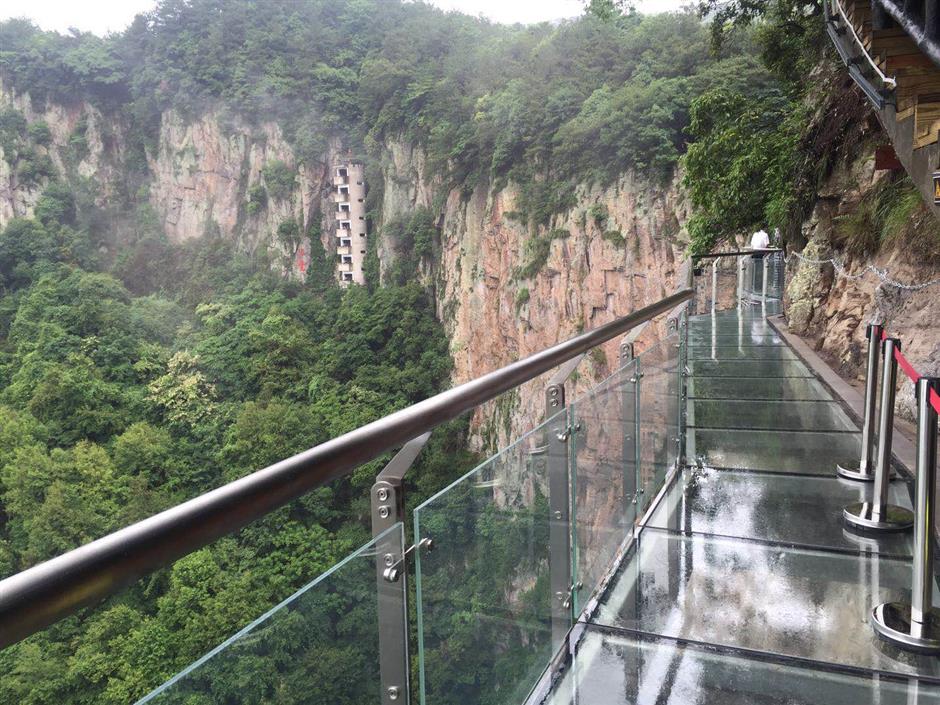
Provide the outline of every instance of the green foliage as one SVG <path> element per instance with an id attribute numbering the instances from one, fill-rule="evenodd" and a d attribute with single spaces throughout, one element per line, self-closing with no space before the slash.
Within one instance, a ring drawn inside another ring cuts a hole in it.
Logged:
<path id="1" fill-rule="evenodd" d="M 530 293 L 528 287 L 521 287 L 517 293 L 515 299 L 515 305 L 516 311 L 518 314 L 522 307 L 528 303 L 530 299 Z"/>
<path id="2" fill-rule="evenodd" d="M 513 273 L 514 279 L 530 279 L 537 275 L 545 265 L 550 255 L 553 240 L 566 238 L 570 235 L 566 229 L 554 229 L 545 235 L 534 234 L 526 242 L 523 249 L 524 263 L 516 268 Z"/>
<path id="3" fill-rule="evenodd" d="M 287 164 L 279 159 L 266 163 L 262 171 L 267 192 L 274 200 L 284 200 L 289 197 L 293 190 L 296 178 L 295 171 Z"/>
<path id="4" fill-rule="evenodd" d="M 28 130 L 29 139 L 35 144 L 42 146 L 47 146 L 51 141 L 52 135 L 49 127 L 46 122 L 40 120 L 34 122 L 29 125 Z"/>
<path id="5" fill-rule="evenodd" d="M 14 219 L 0 234 L 0 572 L 11 574 L 432 395 L 446 385 L 451 369 L 448 345 L 427 292 L 415 285 L 339 290 L 324 260 L 316 226 L 304 233 L 320 250 L 321 274 L 310 273 L 307 289 L 255 270 L 224 241 L 207 237 L 172 246 L 161 237 L 147 208 L 135 212 L 125 255 L 103 262 L 86 226 L 87 203 L 57 180 L 46 188 L 36 207 L 36 219 Z M 0 653 L 0 702 L 125 703 L 134 701 L 344 557 L 368 538 L 364 505 L 381 462 L 371 462 L 347 478 L 313 492 L 233 536 L 189 556 L 94 609 L 64 621 Z M 317 604 L 318 666 L 334 678 L 340 666 L 358 674 L 375 660 L 357 643 L 338 651 L 342 635 L 362 633 L 371 616 L 350 591 L 342 604 Z M 464 448 L 467 424 L 454 423 L 430 443 L 409 474 L 409 502 L 418 501 L 441 488 L 477 461 Z M 312 665 L 296 663 L 298 639 L 310 639 L 310 629 L 293 622 L 278 653 L 283 669 L 256 682 L 258 691 L 277 688 L 279 702 L 306 702 Z M 433 219 L 423 211 L 403 224 L 413 253 L 425 258 L 434 246 Z M 279 228 L 280 237 L 295 245 L 303 236 L 292 219 Z M 361 563 L 370 583 L 375 580 L 372 562 Z M 345 683 L 335 702 L 354 692 Z"/>
<path id="6" fill-rule="evenodd" d="M 383 226 L 381 235 L 388 242 L 392 243 L 395 253 L 395 258 L 389 271 L 388 280 L 400 286 L 416 280 L 421 263 L 428 260 L 433 253 L 438 234 L 435 217 L 428 208 L 419 208 L 408 214 L 392 219 Z M 353 247 L 357 246 L 357 238 L 353 237 Z"/>
<path id="7" fill-rule="evenodd" d="M 595 203 L 590 206 L 587 212 L 590 217 L 597 226 L 601 228 L 606 227 L 609 217 L 609 213 L 606 204 L 600 203 Z"/>
<path id="8" fill-rule="evenodd" d="M 796 199 L 795 186 L 799 140 L 805 123 L 804 114 L 798 105 L 781 95 L 772 93 L 755 98 L 717 88 L 701 96 L 692 104 L 690 132 L 695 139 L 685 157 L 686 173 L 684 182 L 696 211 L 688 223 L 692 253 L 706 252 L 721 240 L 760 226 L 772 228 L 785 226 Z"/>
<path id="9" fill-rule="evenodd" d="M 838 244 L 852 255 L 865 256 L 874 254 L 884 245 L 904 240 L 908 247 L 912 247 L 928 260 L 935 261 L 940 253 L 940 229 L 932 218 L 924 218 L 925 209 L 922 197 L 907 175 L 897 179 L 886 178 L 881 180 L 871 196 L 858 203 L 854 211 L 834 218 Z"/>
<path id="10" fill-rule="evenodd" d="M 259 182 L 252 186 L 249 190 L 248 213 L 253 215 L 264 209 L 267 205 L 267 191 L 264 185 Z"/>
<path id="11" fill-rule="evenodd" d="M 612 243 L 616 248 L 624 248 L 626 241 L 620 230 L 607 230 L 602 233 L 602 238 L 607 241 Z"/>

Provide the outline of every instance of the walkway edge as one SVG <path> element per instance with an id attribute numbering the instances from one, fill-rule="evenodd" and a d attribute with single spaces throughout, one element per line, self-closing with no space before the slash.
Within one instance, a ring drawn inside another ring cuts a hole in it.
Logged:
<path id="1" fill-rule="evenodd" d="M 783 315 L 767 316 L 766 320 L 776 333 L 781 336 L 796 354 L 829 389 L 842 404 L 856 423 L 861 426 L 863 422 L 864 400 L 861 394 L 843 379 L 800 337 L 789 331 L 787 322 Z M 892 447 L 893 458 L 899 469 L 909 478 L 915 477 L 912 469 L 916 466 L 916 445 L 895 425 Z"/>

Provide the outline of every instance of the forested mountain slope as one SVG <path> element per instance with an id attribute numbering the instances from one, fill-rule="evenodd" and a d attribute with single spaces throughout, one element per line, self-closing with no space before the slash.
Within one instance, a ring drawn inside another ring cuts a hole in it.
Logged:
<path id="1" fill-rule="evenodd" d="M 668 294 L 687 248 L 703 249 L 765 223 L 797 239 L 821 183 L 864 142 L 839 139 L 814 154 L 813 111 L 805 76 L 824 56 L 814 18 L 802 4 L 779 6 L 803 14 L 764 17 L 754 29 L 742 20 L 718 42 L 694 13 L 646 17 L 607 10 L 555 25 L 506 27 L 397 0 L 288 3 L 271 0 L 167 0 L 118 36 L 51 35 L 18 20 L 0 25 L 0 575 L 14 572 L 225 482 Z M 126 703 L 143 694 L 366 540 L 369 489 L 379 462 L 196 554 L 92 610 L 0 653 L 0 702 Z M 542 391 L 534 385 L 434 434 L 412 475 L 411 499 L 427 496 L 475 462 L 467 447 L 493 447 L 537 417 Z M 371 231 L 367 286 L 341 290 L 335 282 L 329 166 L 341 157 L 365 163 Z M 582 381 L 604 376 L 616 359 L 611 348 L 584 361 Z M 310 253 L 310 267 L 298 267 L 299 249 Z"/>

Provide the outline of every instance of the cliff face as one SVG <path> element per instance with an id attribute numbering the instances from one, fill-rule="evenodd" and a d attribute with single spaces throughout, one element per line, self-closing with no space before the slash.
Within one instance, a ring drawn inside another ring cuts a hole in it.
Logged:
<path id="1" fill-rule="evenodd" d="M 246 253 L 266 249 L 272 264 L 287 276 L 302 278 L 310 260 L 310 243 L 306 234 L 312 224 L 322 218 L 322 245 L 334 249 L 332 206 L 329 196 L 330 165 L 339 158 L 338 145 L 331 148 L 316 165 L 305 164 L 297 160 L 276 123 L 251 124 L 213 111 L 191 119 L 169 110 L 162 117 L 156 147 L 146 153 L 146 173 L 130 176 L 126 141 L 127 127 L 120 118 L 105 115 L 85 102 L 65 106 L 50 102 L 37 109 L 28 96 L 0 83 L 0 111 L 15 110 L 31 125 L 47 124 L 51 137 L 46 144 L 29 145 L 38 158 L 50 157 L 57 178 L 90 180 L 96 187 L 95 199 L 100 206 L 120 209 L 122 188 L 126 190 L 128 181 L 138 180 L 148 189 L 142 193 L 152 206 L 168 238 L 175 243 L 209 233 L 236 241 Z M 14 217 L 30 217 L 50 177 L 23 180 L 16 155 L 5 153 L 0 145 L 0 229 Z M 273 167 L 277 169 L 278 183 L 272 183 Z M 281 227 L 294 222 L 297 227 Z"/>
<path id="2" fill-rule="evenodd" d="M 924 256 L 924 247 L 915 243 L 940 242 L 937 223 L 926 209 L 918 205 L 906 216 L 902 235 L 885 242 L 875 254 L 853 254 L 846 241 L 846 229 L 852 227 L 873 228 L 857 215 L 877 198 L 890 174 L 874 169 L 873 149 L 869 144 L 853 159 L 840 162 L 819 190 L 819 197 L 810 217 L 802 226 L 807 245 L 801 253 L 803 259 L 790 256 L 785 306 L 791 330 L 810 338 L 829 361 L 844 377 L 862 382 L 868 345 L 865 339 L 866 324 L 872 322 L 884 324 L 889 335 L 901 338 L 903 353 L 921 374 L 940 375 L 940 319 L 937 315 L 936 299 L 940 290 L 940 284 L 914 291 L 885 282 L 868 267 L 878 268 L 893 281 L 916 285 L 940 279 L 940 262 Z M 897 413 L 912 421 L 915 415 L 912 383 L 899 371 Z M 845 267 L 841 274 L 830 264 L 817 264 L 834 259 Z"/>
<path id="3" fill-rule="evenodd" d="M 449 332 L 455 365 L 454 381 L 465 381 L 612 320 L 674 292 L 682 249 L 679 224 L 685 220 L 685 206 L 675 185 L 658 189 L 628 173 L 609 189 L 579 188 L 578 206 L 538 233 L 537 238 L 548 241 L 548 255 L 533 277 L 519 271 L 532 261 L 531 231 L 511 218 L 517 196 L 512 186 L 493 194 L 480 187 L 467 200 L 452 192 L 444 208 L 441 235 L 441 258 L 436 280 L 439 315 Z M 528 427 L 543 414 L 546 378 L 525 384 L 517 393 L 480 411 L 475 417 L 483 444 L 501 445 Z M 617 368 L 618 341 L 613 340 L 582 361 L 568 391 L 569 400 Z M 603 219 L 591 215 L 605 213 Z"/>
<path id="4" fill-rule="evenodd" d="M 123 125 L 102 115 L 100 111 L 89 105 L 81 102 L 68 106 L 50 103 L 37 110 L 27 94 L 18 94 L 0 78 L 0 112 L 14 111 L 23 117 L 28 125 L 46 123 L 50 134 L 44 144 L 32 145 L 36 158 L 50 160 L 56 174 L 77 178 L 92 179 L 98 184 L 98 201 L 104 202 L 115 197 L 124 172 L 125 132 Z M 15 217 L 29 217 L 48 182 L 47 178 L 32 179 L 24 178 L 21 170 L 17 169 L 17 161 L 4 144 L 0 143 L 0 229 Z"/>

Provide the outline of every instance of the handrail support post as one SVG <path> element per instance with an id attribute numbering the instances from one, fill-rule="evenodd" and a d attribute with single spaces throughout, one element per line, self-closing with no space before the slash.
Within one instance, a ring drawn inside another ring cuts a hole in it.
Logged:
<path id="1" fill-rule="evenodd" d="M 545 430 L 544 457 L 536 456 L 535 463 L 548 465 L 539 469 L 547 471 L 550 519 L 549 528 L 549 564 L 551 599 L 552 644 L 557 647 L 566 637 L 572 622 L 572 610 L 574 601 L 571 593 L 574 582 L 574 567 L 572 561 L 572 522 L 570 497 L 571 475 L 569 468 L 569 438 L 576 444 L 576 434 L 555 433 L 551 424 Z M 545 421 L 560 414 L 564 417 L 563 425 L 568 426 L 570 410 L 566 413 L 565 380 L 549 382 L 545 394 Z"/>
<path id="2" fill-rule="evenodd" d="M 408 705 L 410 697 L 409 676 L 409 643 L 407 571 L 404 565 L 404 547 L 398 544 L 400 535 L 387 530 L 405 519 L 405 506 L 404 477 L 431 434 L 426 433 L 406 444 L 392 459 L 378 475 L 370 493 L 371 504 L 372 534 L 374 538 L 384 536 L 376 545 L 376 574 L 381 705 Z M 397 565 L 403 566 L 394 580 L 388 580 L 385 572 Z"/>

